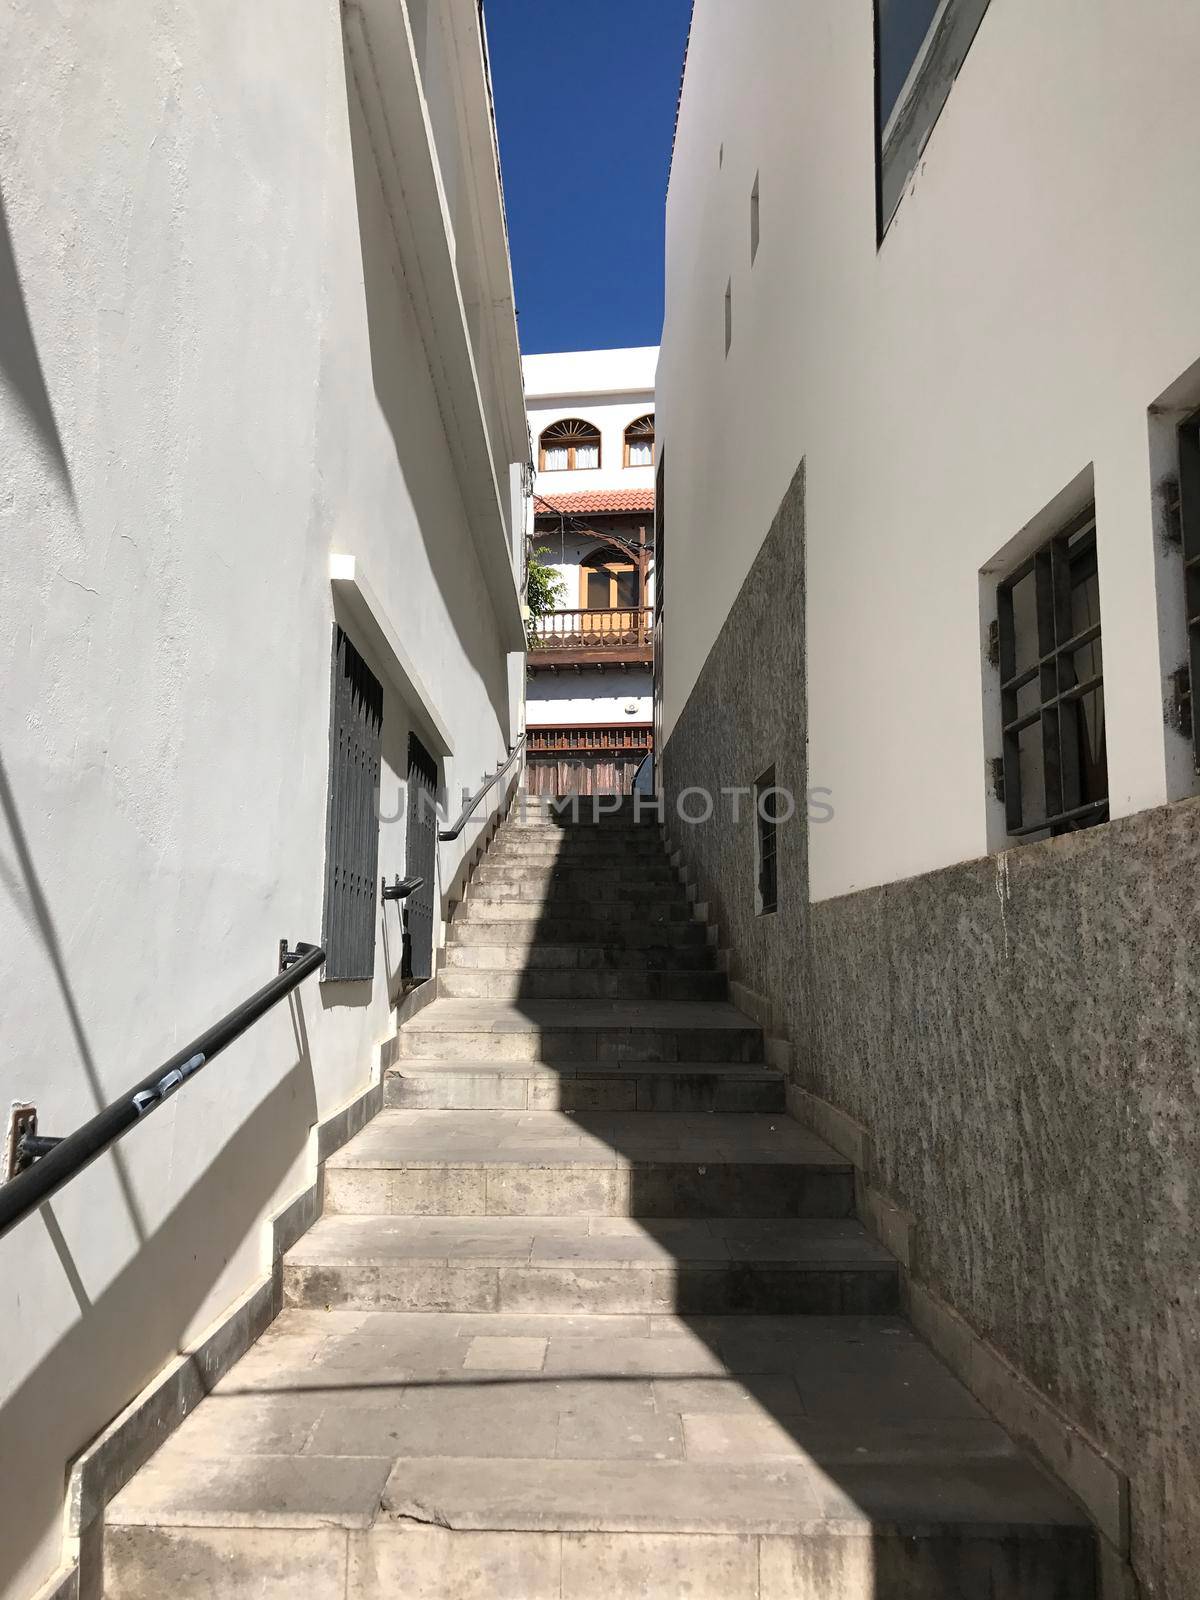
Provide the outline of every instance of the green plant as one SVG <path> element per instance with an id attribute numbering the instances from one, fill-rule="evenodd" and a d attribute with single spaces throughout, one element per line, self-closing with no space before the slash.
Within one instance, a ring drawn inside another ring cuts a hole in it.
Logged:
<path id="1" fill-rule="evenodd" d="M 538 547 L 530 552 L 527 563 L 525 599 L 528 610 L 526 626 L 531 645 L 536 633 L 536 625 L 539 619 L 558 608 L 565 595 L 566 586 L 562 577 L 541 559 L 551 554 L 549 547 Z"/>

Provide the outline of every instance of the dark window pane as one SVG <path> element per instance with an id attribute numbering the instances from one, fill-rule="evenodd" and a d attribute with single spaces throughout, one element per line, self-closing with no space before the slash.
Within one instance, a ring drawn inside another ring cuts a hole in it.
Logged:
<path id="1" fill-rule="evenodd" d="M 618 571 L 616 575 L 617 599 L 617 606 L 623 608 L 633 608 L 639 606 L 638 572 L 634 570 Z"/>
<path id="2" fill-rule="evenodd" d="M 606 569 L 588 571 L 587 582 L 587 607 L 594 609 L 608 608 L 610 604 L 610 576 Z"/>
<path id="3" fill-rule="evenodd" d="M 1015 653 L 1014 672 L 1019 673 L 1038 661 L 1038 637 L 1035 578 L 1032 572 L 1013 586 L 1012 595 Z"/>
<path id="4" fill-rule="evenodd" d="M 939 7 L 941 0 L 879 0 L 879 86 L 882 124 L 886 126 Z"/>

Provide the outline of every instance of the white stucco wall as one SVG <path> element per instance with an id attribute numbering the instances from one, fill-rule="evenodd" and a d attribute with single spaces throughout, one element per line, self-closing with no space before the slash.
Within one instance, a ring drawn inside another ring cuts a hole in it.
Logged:
<path id="1" fill-rule="evenodd" d="M 15 0 L 0 13 L 0 525 L 6 572 L 0 591 L 0 997 L 5 1048 L 4 1096 L 35 1100 L 44 1133 L 66 1133 L 273 975 L 279 938 L 317 940 L 322 917 L 332 624 L 331 551 L 353 555 L 421 673 L 455 746 L 444 770 L 449 808 L 495 766 L 519 720 L 520 673 L 505 655 L 519 621 L 512 568 L 520 553 L 509 464 L 524 457 L 520 376 L 501 289 L 485 292 L 498 326 L 475 319 L 484 418 L 467 388 L 459 392 L 460 432 L 449 438 L 405 275 L 333 0 L 220 1 L 155 9 Z M 374 982 L 356 986 L 308 984 L 0 1246 L 0 1593 L 23 1600 L 59 1560 L 64 1465 L 170 1356 L 265 1269 L 265 1218 L 312 1179 L 311 1125 L 366 1086 L 376 1068 L 401 953 L 394 905 L 381 912 Z M 381 810 L 395 813 L 409 729 L 430 733 L 375 658 L 386 689 Z M 481 249 L 505 255 L 496 224 L 459 185 L 459 250 L 470 218 Z M 464 86 L 458 113 L 440 119 L 452 140 L 487 112 L 481 75 Z M 429 280 L 438 285 L 437 216 L 408 217 Z M 380 872 L 404 869 L 404 824 L 382 826 Z M 448 30 L 450 9 L 433 1 L 426 27 Z M 448 878 L 473 832 L 441 857 Z M 375 41 L 387 64 L 395 37 Z"/>
<path id="2" fill-rule="evenodd" d="M 976 856 L 998 841 L 986 798 L 983 633 L 989 584 L 1095 480 L 1112 814 L 1155 804 L 1193 784 L 1184 744 L 1163 722 L 1164 677 L 1179 663 L 1161 643 L 1157 614 L 1173 611 L 1160 586 L 1176 581 L 1156 524 L 1156 479 L 1164 471 L 1155 402 L 1200 405 L 1200 303 L 1195 292 L 1200 216 L 1194 156 L 1200 13 L 1190 0 L 994 0 L 881 250 L 875 240 L 871 0 L 813 0 L 805 5 L 748 7 L 736 0 L 709 0 L 695 11 L 668 199 L 665 332 L 658 371 L 659 445 L 665 460 L 668 533 L 664 719 L 669 735 L 801 459 L 807 462 L 807 621 L 810 781 L 833 790 L 836 819 L 811 832 L 811 889 L 818 899 Z M 749 195 L 759 176 L 762 243 L 751 263 Z M 726 356 L 723 302 L 731 284 L 732 343 Z"/>
<path id="3" fill-rule="evenodd" d="M 565 671 L 555 674 L 537 672 L 530 677 L 527 689 L 527 723 L 529 727 L 579 727 L 650 723 L 652 713 L 652 684 L 650 670 L 631 668 L 624 672 L 608 669 L 602 672 L 586 669 L 579 673 Z"/>
<path id="4" fill-rule="evenodd" d="M 593 423 L 601 433 L 601 463 L 599 468 L 536 472 L 535 490 L 540 494 L 555 495 L 608 489 L 653 490 L 654 466 L 624 467 L 624 429 L 633 421 L 654 410 L 654 378 L 658 352 L 656 347 L 639 347 L 625 350 L 605 350 L 525 356 L 524 363 L 527 407 L 536 468 L 540 464 L 538 446 L 540 434 L 550 423 L 576 416 Z"/>

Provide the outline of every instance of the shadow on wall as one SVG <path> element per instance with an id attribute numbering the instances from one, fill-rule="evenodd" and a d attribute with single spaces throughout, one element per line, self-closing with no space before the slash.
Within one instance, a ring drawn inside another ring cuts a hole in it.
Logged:
<path id="1" fill-rule="evenodd" d="M 439 403 L 428 373 L 429 364 L 405 282 L 384 188 L 363 114 L 349 46 L 343 39 L 344 65 L 373 383 L 379 406 L 393 439 L 396 457 L 436 585 L 458 630 L 458 641 L 488 696 L 503 734 L 511 727 L 506 657 L 497 644 L 494 620 L 489 627 L 488 598 L 478 564 L 449 450 Z"/>
<path id="2" fill-rule="evenodd" d="M 298 997 L 293 1000 L 296 1062 L 227 1141 L 205 1173 L 153 1233 L 149 1233 L 129 1175 L 123 1144 L 108 1153 L 138 1246 L 126 1268 L 93 1301 L 50 1202 L 21 1225 L 35 1259 L 39 1250 L 31 1231 L 45 1227 L 80 1315 L 0 1408 L 0 1593 L 21 1582 L 28 1589 L 47 1574 L 24 1571 L 61 1520 L 64 1468 L 178 1350 L 182 1337 L 231 1258 L 258 1222 L 304 1146 L 316 1117 L 316 1096 L 303 1014 Z M 36 866 L 5 768 L 0 760 L 0 812 L 8 829 L 13 866 L 0 857 L 0 879 L 33 943 L 42 947 L 54 976 L 86 1078 L 91 1111 L 99 1111 L 109 1100 L 90 1044 L 53 915 Z M 132 1137 L 172 1137 L 170 1123 L 163 1117 Z M 192 1111 L 185 1092 L 174 1113 L 185 1123 Z M 21 1245 L 9 1245 L 10 1260 L 17 1262 Z M 82 1107 L 76 1121 L 91 1113 Z"/>
<path id="3" fill-rule="evenodd" d="M 0 1438 L 5 1441 L 0 1467 L 0 1592 L 9 1592 L 38 1547 L 63 1516 L 63 1469 L 179 1349 L 192 1318 L 283 1182 L 316 1117 L 316 1098 L 299 1001 L 295 1002 L 298 1060 L 233 1133 L 206 1170 L 120 1272 L 0 1407 Z M 57 1229 L 49 1202 L 38 1219 L 30 1217 L 20 1227 Z M 189 1108 L 186 1090 L 176 1103 L 176 1115 L 186 1123 Z M 36 1586 L 36 1574 L 27 1574 L 26 1588 Z"/>
<path id="4" fill-rule="evenodd" d="M 7 221 L 3 192 L 0 188 L 0 308 L 0 386 L 10 389 L 38 437 L 46 460 L 73 505 L 74 497 L 70 471 L 45 380 L 26 306 Z"/>
<path id="5" fill-rule="evenodd" d="M 10 783 L 0 755 L 0 810 L 7 826 L 18 869 L 15 875 L 0 858 L 0 882 L 9 894 L 32 937 L 41 941 L 57 983 L 87 1081 L 94 1113 L 99 1111 L 108 1103 L 67 970 L 57 928 L 33 860 Z M 120 1151 L 114 1151 L 113 1160 L 118 1181 L 137 1239 L 145 1240 L 145 1226 Z"/>

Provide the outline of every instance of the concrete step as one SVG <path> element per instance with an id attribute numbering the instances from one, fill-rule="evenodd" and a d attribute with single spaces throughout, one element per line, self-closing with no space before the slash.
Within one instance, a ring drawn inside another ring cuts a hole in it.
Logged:
<path id="1" fill-rule="evenodd" d="M 571 917 L 540 913 L 528 908 L 523 917 L 489 917 L 485 903 L 458 906 L 448 930 L 448 944 L 501 944 L 519 950 L 571 944 L 595 945 L 632 950 L 660 950 L 666 948 L 709 946 L 708 930 L 696 920 L 599 922 L 589 914 Z"/>
<path id="2" fill-rule="evenodd" d="M 598 806 L 591 797 L 581 797 L 577 801 L 569 796 L 561 805 L 537 805 L 531 801 L 522 809 L 516 809 L 503 826 L 503 832 L 551 830 L 563 831 L 573 835 L 597 827 L 609 829 L 659 832 L 661 821 L 652 804 L 645 802 L 635 807 L 632 797 L 625 797 L 622 804 L 613 809 L 612 797 L 601 797 Z"/>
<path id="3" fill-rule="evenodd" d="M 955 1600 L 1094 1600 L 1094 1537 L 1074 1503 L 1053 1487 L 897 1318 L 605 1316 L 287 1310 L 106 1508 L 105 1591 L 110 1600 L 294 1600 L 383 1600 L 395 1596 L 472 1600 Z"/>
<path id="4" fill-rule="evenodd" d="M 654 927 L 692 921 L 692 911 L 682 888 L 672 896 L 627 897 L 605 900 L 554 893 L 543 896 L 527 890 L 519 896 L 474 893 L 472 886 L 465 901 L 455 909 L 454 922 L 479 921 L 508 921 L 538 924 L 572 923 L 585 929 L 585 937 L 594 937 L 594 928 L 600 925 L 622 925 L 630 923 Z M 562 942 L 555 932 L 551 942 Z"/>
<path id="5" fill-rule="evenodd" d="M 899 1307 L 898 1264 L 851 1220 L 660 1220 L 502 1216 L 416 1217 L 333 1215 L 322 1218 L 289 1253 L 284 1265 L 284 1303 L 313 1310 L 335 1306 L 387 1311 L 555 1313 L 663 1312 L 710 1315 L 757 1313 L 830 1315 L 895 1313 Z"/>
<path id="6" fill-rule="evenodd" d="M 591 970 L 614 971 L 715 971 L 716 951 L 705 944 L 660 944 L 639 949 L 615 943 L 513 944 L 504 939 L 506 925 L 497 930 L 497 943 L 493 945 L 448 941 L 446 948 L 446 965 L 451 968 L 481 968 L 527 972 L 544 970 L 559 971 Z"/>
<path id="7" fill-rule="evenodd" d="M 487 860 L 500 862 L 517 861 L 577 863 L 583 866 L 591 866 L 601 861 L 667 863 L 665 844 L 656 831 L 645 830 L 615 837 L 601 833 L 575 838 L 559 830 L 547 837 L 533 837 L 529 829 L 516 833 L 500 832 L 488 852 Z"/>
<path id="8" fill-rule="evenodd" d="M 488 861 L 477 869 L 470 882 L 470 893 L 475 894 L 484 888 L 532 892 L 539 896 L 552 892 L 576 898 L 620 899 L 637 892 L 646 897 L 658 894 L 668 895 L 683 891 L 678 874 L 664 863 L 590 868 L 557 865 L 511 865 Z"/>
<path id="9" fill-rule="evenodd" d="M 730 1005 L 719 1003 L 525 1000 L 521 1001 L 440 999 L 418 1014 L 397 1033 L 398 1058 L 437 1056 L 445 1060 L 539 1061 L 551 1065 L 562 1063 L 683 1060 L 746 1062 L 763 1059 L 762 1029 Z"/>
<path id="10" fill-rule="evenodd" d="M 535 999 L 595 999 L 699 1002 L 727 1000 L 728 983 L 723 973 L 585 969 L 543 969 L 524 972 L 475 968 L 465 970 L 446 968 L 439 977 L 439 994 L 450 998 Z"/>
<path id="11" fill-rule="evenodd" d="M 524 901 L 542 908 L 564 902 L 590 906 L 605 915 L 610 915 L 609 902 L 638 907 L 637 915 L 670 902 L 688 904 L 685 886 L 677 881 L 650 881 L 638 878 L 618 879 L 608 875 L 597 875 L 595 882 L 580 882 L 577 874 L 495 878 L 482 869 L 471 881 L 466 894 L 466 900 Z"/>
<path id="12" fill-rule="evenodd" d="M 400 1067 L 391 1069 L 384 1078 L 385 1104 L 392 1108 L 438 1110 L 524 1110 L 698 1112 L 782 1112 L 786 1102 L 781 1074 L 766 1066 L 717 1063 L 637 1063 L 550 1068 L 530 1063 L 406 1059 Z"/>
<path id="13" fill-rule="evenodd" d="M 850 1218 L 854 1210 L 853 1170 L 840 1156 L 784 1115 L 525 1111 L 427 1111 L 386 1110 L 325 1163 L 326 1213 L 348 1215 L 715 1217 Z"/>

